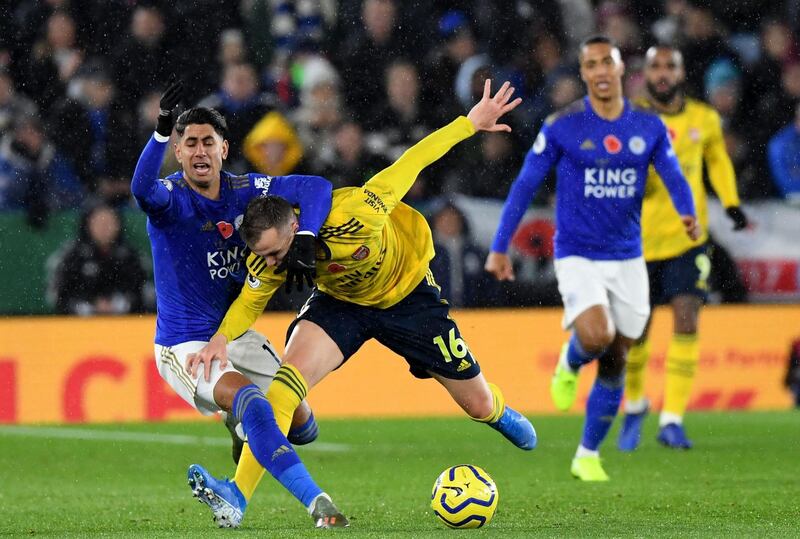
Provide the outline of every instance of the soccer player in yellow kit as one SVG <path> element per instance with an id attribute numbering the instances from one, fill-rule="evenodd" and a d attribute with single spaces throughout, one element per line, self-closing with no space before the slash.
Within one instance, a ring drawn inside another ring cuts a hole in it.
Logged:
<path id="1" fill-rule="evenodd" d="M 665 394 L 657 440 L 667 447 L 685 449 L 693 447 L 683 428 L 683 420 L 699 358 L 699 348 L 697 331 L 699 310 L 707 296 L 707 280 L 711 267 L 706 247 L 708 224 L 707 195 L 703 180 L 704 161 L 712 185 L 737 230 L 747 227 L 747 218 L 740 208 L 733 167 L 726 150 L 719 116 L 709 105 L 684 95 L 682 89 L 685 76 L 682 56 L 679 50 L 668 46 L 653 46 L 646 52 L 645 67 L 647 96 L 640 104 L 657 112 L 666 124 L 682 170 L 691 186 L 698 218 L 703 232 L 697 240 L 691 240 L 684 232 L 684 228 L 671 203 L 663 182 L 651 166 L 649 171 L 641 218 L 644 257 L 647 262 L 650 285 L 651 304 L 670 303 L 672 307 L 674 327 L 672 339 L 667 350 Z M 617 444 L 622 451 L 633 451 L 639 444 L 643 420 L 648 411 L 649 403 L 644 394 L 645 366 L 651 354 L 646 332 L 628 354 L 625 394 L 625 418 Z"/>
<path id="2" fill-rule="evenodd" d="M 332 208 L 317 237 L 317 287 L 292 324 L 282 363 L 266 395 L 280 431 L 287 432 L 295 408 L 304 400 L 307 391 L 354 354 L 366 340 L 374 338 L 407 360 L 412 376 L 437 379 L 472 419 L 489 424 L 522 450 L 534 449 L 537 440 L 534 428 L 525 417 L 506 405 L 499 388 L 487 382 L 453 319 L 428 266 L 434 254 L 431 230 L 422 215 L 401 201 L 423 169 L 477 131 L 511 131 L 507 125 L 495 123 L 502 115 L 518 106 L 520 99 L 510 100 L 514 89 L 506 82 L 493 98 L 487 79 L 482 100 L 467 114 L 431 134 L 405 152 L 394 164 L 374 176 L 362 186 L 334 190 Z M 226 362 L 226 343 L 245 332 L 261 313 L 286 276 L 275 271 L 288 252 L 298 228 L 296 215 L 290 204 L 280 197 L 267 196 L 250 201 L 239 231 L 252 252 L 247 262 L 249 274 L 238 298 L 233 302 L 218 331 L 205 348 L 187 362 L 187 371 L 206 370 L 215 359 Z M 264 471 L 255 464 L 251 474 L 258 479 Z"/>

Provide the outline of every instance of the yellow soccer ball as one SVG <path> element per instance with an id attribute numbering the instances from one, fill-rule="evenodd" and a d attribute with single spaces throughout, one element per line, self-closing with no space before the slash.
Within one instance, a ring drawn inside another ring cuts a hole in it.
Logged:
<path id="1" fill-rule="evenodd" d="M 478 528 L 490 522 L 495 512 L 498 501 L 498 492 L 494 481 L 484 470 L 477 466 L 465 464 L 448 468 L 441 473 L 434 484 L 431 499 L 431 507 L 437 517 L 449 527 L 461 529 Z"/>

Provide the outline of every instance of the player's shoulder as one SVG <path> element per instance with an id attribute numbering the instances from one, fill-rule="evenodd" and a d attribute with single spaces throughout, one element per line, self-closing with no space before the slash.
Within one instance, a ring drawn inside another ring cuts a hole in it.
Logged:
<path id="1" fill-rule="evenodd" d="M 178 193 L 188 192 L 189 187 L 181 171 L 177 171 L 158 181 L 169 191 Z"/>
<path id="2" fill-rule="evenodd" d="M 246 265 L 249 271 L 249 273 L 258 277 L 267 269 L 267 264 L 266 259 L 252 252 L 251 253 L 248 248 L 246 259 Z"/>
<path id="3" fill-rule="evenodd" d="M 263 191 L 264 195 L 268 193 L 273 181 L 273 177 L 259 173 L 231 174 L 233 173 L 223 172 L 224 177 L 224 181 L 228 182 L 232 190 L 238 190 L 250 188 Z"/>
<path id="4" fill-rule="evenodd" d="M 661 123 L 662 121 L 658 113 L 646 99 L 638 99 L 629 101 L 631 113 L 642 121 L 651 122 L 656 122 Z"/>
<path id="5" fill-rule="evenodd" d="M 710 122 L 720 122 L 719 115 L 713 106 L 699 99 L 687 97 L 685 103 L 685 109 L 688 114 Z"/>
<path id="6" fill-rule="evenodd" d="M 550 127 L 577 115 L 585 113 L 587 109 L 584 97 L 577 100 L 556 111 L 548 116 L 545 120 L 544 125 Z"/>

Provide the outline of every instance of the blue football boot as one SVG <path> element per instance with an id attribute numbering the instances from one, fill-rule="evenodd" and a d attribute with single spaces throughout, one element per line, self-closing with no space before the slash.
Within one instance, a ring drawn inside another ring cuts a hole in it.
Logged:
<path id="1" fill-rule="evenodd" d="M 529 420 L 523 415 L 507 406 L 502 415 L 496 422 L 488 424 L 493 428 L 497 430 L 516 446 L 521 449 L 526 450 L 531 450 L 535 448 L 537 444 L 537 437 L 535 429 Z"/>
<path id="2" fill-rule="evenodd" d="M 676 423 L 670 423 L 660 428 L 657 438 L 658 442 L 667 447 L 677 449 L 691 449 L 694 445 L 686 436 L 683 426 Z"/>
<path id="3" fill-rule="evenodd" d="M 619 450 L 628 452 L 633 451 L 637 448 L 641 440 L 642 426 L 649 411 L 649 404 L 642 412 L 636 413 L 626 413 L 622 425 L 618 438 L 618 446 Z"/>
<path id="4" fill-rule="evenodd" d="M 189 467 L 188 474 L 188 482 L 194 497 L 209 506 L 212 512 L 215 523 L 222 528 L 235 528 L 240 525 L 246 508 L 247 502 L 236 484 L 227 479 L 218 480 L 200 465 L 194 464 Z"/>

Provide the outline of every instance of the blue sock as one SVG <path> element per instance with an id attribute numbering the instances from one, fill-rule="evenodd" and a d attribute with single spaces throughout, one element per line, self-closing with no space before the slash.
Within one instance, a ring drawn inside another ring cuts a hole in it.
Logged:
<path id="1" fill-rule="evenodd" d="M 624 386 L 624 377 L 620 376 L 616 379 L 605 379 L 597 378 L 587 400 L 586 417 L 581 445 L 589 450 L 596 451 L 606 436 L 618 411 L 622 398 Z"/>
<path id="2" fill-rule="evenodd" d="M 586 351 L 581 344 L 575 332 L 573 332 L 569 341 L 566 357 L 568 365 L 574 370 L 579 370 L 582 366 L 591 361 L 601 354 L 594 354 Z"/>
<path id="3" fill-rule="evenodd" d="M 232 409 L 235 416 L 241 422 L 253 454 L 260 464 L 306 507 L 310 505 L 314 498 L 323 492 L 315 483 L 291 445 L 281 432 L 275 420 L 272 408 L 265 396 L 255 384 L 240 388 L 235 396 Z"/>
<path id="4" fill-rule="evenodd" d="M 304 445 L 313 442 L 318 436 L 319 429 L 312 412 L 307 421 L 299 427 L 291 428 L 286 438 L 294 445 Z"/>

